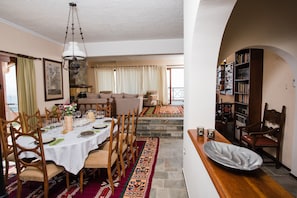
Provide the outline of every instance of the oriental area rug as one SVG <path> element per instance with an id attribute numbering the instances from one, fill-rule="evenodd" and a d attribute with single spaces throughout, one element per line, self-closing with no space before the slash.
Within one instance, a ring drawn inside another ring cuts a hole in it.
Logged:
<path id="1" fill-rule="evenodd" d="M 143 111 L 141 112 L 140 117 L 183 117 L 184 113 L 184 109 L 182 105 L 168 105 L 162 106 L 158 105 L 158 106 L 147 107 L 143 107 Z"/>
<path id="2" fill-rule="evenodd" d="M 92 175 L 90 170 L 90 174 L 85 174 L 84 179 L 84 189 L 82 193 L 80 193 L 79 186 L 79 176 L 71 175 L 70 178 L 70 187 L 67 191 L 65 178 L 65 174 L 61 174 L 49 181 L 49 197 L 72 198 L 121 198 L 148 198 L 150 191 L 156 163 L 159 145 L 159 138 L 145 138 L 139 137 L 137 141 L 139 152 L 138 158 L 135 163 L 126 168 L 126 176 L 119 180 L 116 172 L 114 175 L 114 180 L 115 190 L 113 195 L 108 181 L 106 171 L 102 170 L 100 173 L 100 178 L 98 178 L 98 173 Z M 43 197 L 43 184 L 35 182 L 23 182 L 22 197 L 31 198 L 39 198 Z M 14 166 L 11 166 L 9 173 L 9 183 L 6 188 L 7 193 L 10 198 L 16 197 L 17 189 L 15 170 Z"/>

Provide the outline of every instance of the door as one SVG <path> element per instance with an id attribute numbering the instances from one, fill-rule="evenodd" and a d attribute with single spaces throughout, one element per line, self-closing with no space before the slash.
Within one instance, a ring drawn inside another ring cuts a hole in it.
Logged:
<path id="1" fill-rule="evenodd" d="M 176 105 L 183 105 L 184 97 L 184 68 L 182 67 L 171 67 L 167 68 L 167 76 L 168 94 L 169 104 Z"/>
<path id="2" fill-rule="evenodd" d="M 1 118 L 8 120 L 11 120 L 18 116 L 18 98 L 17 93 L 16 72 L 16 59 L 14 58 L 9 58 L 8 56 L 8 60 L 1 61 L 0 80 L 0 114 Z"/>

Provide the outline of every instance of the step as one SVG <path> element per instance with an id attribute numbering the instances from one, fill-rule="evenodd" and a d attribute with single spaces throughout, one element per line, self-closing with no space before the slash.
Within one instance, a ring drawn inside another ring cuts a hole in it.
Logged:
<path id="1" fill-rule="evenodd" d="M 179 138 L 183 138 L 183 118 L 181 117 L 171 117 L 173 118 L 166 117 L 162 118 L 158 117 L 159 118 L 149 117 L 141 117 L 138 119 L 137 130 L 137 135 L 147 137 L 156 137 Z"/>

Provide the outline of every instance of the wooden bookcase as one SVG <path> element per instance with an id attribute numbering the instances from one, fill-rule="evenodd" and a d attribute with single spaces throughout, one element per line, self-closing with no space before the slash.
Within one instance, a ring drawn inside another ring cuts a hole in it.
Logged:
<path id="1" fill-rule="evenodd" d="M 235 53 L 234 76 L 234 109 L 235 127 L 234 136 L 235 140 L 239 140 L 239 131 L 236 127 L 242 126 L 262 120 L 261 119 L 262 92 L 263 72 L 263 49 L 243 49 Z"/>

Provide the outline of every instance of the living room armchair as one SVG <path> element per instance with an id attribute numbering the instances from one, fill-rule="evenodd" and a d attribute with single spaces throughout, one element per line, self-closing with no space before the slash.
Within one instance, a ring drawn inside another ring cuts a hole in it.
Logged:
<path id="1" fill-rule="evenodd" d="M 144 95 L 143 100 L 143 106 L 154 106 L 158 105 L 159 101 L 158 92 L 155 90 L 149 90 L 151 91 L 146 91 L 148 92 Z"/>

